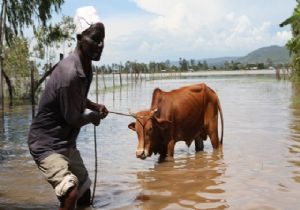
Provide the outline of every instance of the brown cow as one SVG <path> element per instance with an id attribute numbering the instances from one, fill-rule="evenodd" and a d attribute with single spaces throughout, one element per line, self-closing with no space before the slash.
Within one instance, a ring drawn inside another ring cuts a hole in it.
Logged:
<path id="1" fill-rule="evenodd" d="M 167 157 L 173 158 L 174 152 L 174 146 L 177 141 L 185 141 L 188 146 L 195 140 L 195 147 L 196 151 L 203 150 L 203 140 L 206 140 L 208 135 L 211 141 L 213 148 L 217 149 L 219 145 L 218 128 L 218 113 L 220 112 L 222 130 L 220 143 L 222 144 L 223 136 L 223 130 L 224 126 L 222 110 L 220 104 L 217 94 L 205 84 L 196 84 L 169 91 L 171 92 L 165 92 L 157 88 L 153 92 L 151 108 L 147 110 L 136 113 L 136 122 L 129 123 L 128 127 L 136 132 L 138 137 L 138 147 L 136 151 L 136 157 L 143 159 L 156 153 L 160 154 L 160 161 L 163 161 Z"/>

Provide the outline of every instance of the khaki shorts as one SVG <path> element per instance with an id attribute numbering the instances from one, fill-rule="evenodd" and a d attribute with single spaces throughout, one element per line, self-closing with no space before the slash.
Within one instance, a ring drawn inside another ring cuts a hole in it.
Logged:
<path id="1" fill-rule="evenodd" d="M 79 152 L 77 149 L 69 149 L 67 153 L 64 155 L 56 153 L 50 155 L 38 163 L 38 167 L 45 177 L 55 190 L 57 197 L 63 197 L 67 193 L 70 188 L 74 187 L 78 187 L 78 198 L 80 198 L 83 193 L 88 189 L 89 189 L 91 185 L 91 181 L 88 176 L 88 173 L 84 165 L 83 161 Z"/>

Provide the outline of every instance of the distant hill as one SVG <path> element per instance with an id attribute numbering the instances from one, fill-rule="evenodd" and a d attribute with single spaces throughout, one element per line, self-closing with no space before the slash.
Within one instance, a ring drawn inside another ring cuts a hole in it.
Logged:
<path id="1" fill-rule="evenodd" d="M 289 52 L 285 47 L 275 46 L 276 45 L 272 46 L 260 48 L 251 52 L 245 56 L 238 59 L 235 61 L 245 64 L 250 64 L 263 63 L 267 64 L 269 59 L 270 60 L 271 60 L 273 64 L 283 64 L 288 63 L 289 59 Z"/>
<path id="2" fill-rule="evenodd" d="M 268 64 L 268 60 L 270 60 L 274 65 L 279 64 L 285 64 L 289 62 L 289 52 L 286 47 L 282 47 L 274 45 L 273 46 L 263 47 L 258 49 L 251 52 L 245 56 L 239 57 L 225 57 L 213 58 L 199 59 L 194 61 L 199 62 L 207 61 L 208 66 L 214 66 L 219 67 L 223 66 L 226 61 L 230 63 L 231 61 L 246 64 L 254 64 L 261 63 Z M 179 66 L 179 62 L 178 61 L 175 61 L 171 62 L 172 65 Z"/>

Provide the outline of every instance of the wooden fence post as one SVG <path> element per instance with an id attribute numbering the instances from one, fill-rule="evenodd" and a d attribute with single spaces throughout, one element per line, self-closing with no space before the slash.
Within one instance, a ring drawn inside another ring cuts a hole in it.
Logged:
<path id="1" fill-rule="evenodd" d="M 31 71 L 31 96 L 32 112 L 32 119 L 35 115 L 35 92 L 34 88 L 35 90 L 34 81 L 35 83 L 34 76 L 34 65 L 33 61 L 30 62 L 31 66 L 30 64 L 31 68 L 30 67 Z"/>
<path id="2" fill-rule="evenodd" d="M 95 70 L 96 82 L 96 101 L 98 104 L 98 92 L 99 94 L 98 89 L 98 66 Z"/>
<path id="3" fill-rule="evenodd" d="M 104 89 L 108 88 L 106 86 L 104 72 L 104 68 L 101 68 L 101 70 L 102 80 L 104 85 Z"/>
<path id="4" fill-rule="evenodd" d="M 120 63 L 119 70 L 119 74 L 120 82 L 120 86 L 122 86 L 122 80 L 121 69 L 121 65 Z"/>

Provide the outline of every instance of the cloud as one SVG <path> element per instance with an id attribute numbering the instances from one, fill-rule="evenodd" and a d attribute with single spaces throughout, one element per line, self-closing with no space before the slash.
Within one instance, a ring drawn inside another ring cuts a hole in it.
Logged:
<path id="1" fill-rule="evenodd" d="M 290 31 L 280 29 L 277 22 L 273 23 L 271 15 L 268 19 L 257 19 L 254 7 L 248 14 L 245 9 L 236 8 L 236 5 L 232 4 L 225 0 L 203 0 L 199 1 L 193 0 L 150 0 L 131 0 L 141 9 L 145 12 L 143 16 L 119 17 L 112 19 L 108 19 L 107 27 L 108 41 L 111 45 L 106 55 L 109 56 L 115 55 L 117 59 L 148 61 L 155 60 L 177 59 L 183 57 L 188 59 L 193 58 L 198 59 L 208 57 L 230 56 L 234 55 L 239 56 L 244 55 L 250 51 L 260 47 L 271 45 L 284 45 L 287 40 L 291 37 Z"/>
<path id="2" fill-rule="evenodd" d="M 90 25 L 95 23 L 100 22 L 100 18 L 94 6 L 85 6 L 85 7 L 81 7 L 76 10 L 76 13 L 74 17 L 74 24 L 76 25 L 75 30 L 77 34 L 81 34 L 82 32 L 90 27 Z"/>
<path id="3" fill-rule="evenodd" d="M 287 42 L 288 40 L 292 38 L 292 34 L 291 31 L 278 31 L 276 34 L 275 40 L 277 41 L 275 42 L 282 43 L 283 43 L 283 44 Z"/>

